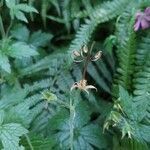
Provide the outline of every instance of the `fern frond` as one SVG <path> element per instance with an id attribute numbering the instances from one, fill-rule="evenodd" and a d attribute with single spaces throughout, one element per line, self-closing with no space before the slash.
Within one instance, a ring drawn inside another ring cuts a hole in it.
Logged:
<path id="1" fill-rule="evenodd" d="M 47 132 L 43 130 L 46 128 L 46 127 L 48 123 L 49 118 L 49 114 L 48 111 L 44 110 L 46 111 L 44 111 L 36 117 L 32 123 L 31 128 L 31 132 L 38 133 L 44 133 Z"/>
<path id="2" fill-rule="evenodd" d="M 127 0 L 116 0 L 112 2 L 107 2 L 102 5 L 101 5 L 93 10 L 93 13 L 89 17 L 93 19 L 87 19 L 85 20 L 85 24 L 81 26 L 75 37 L 75 38 L 70 46 L 70 52 L 74 51 L 72 50 L 77 50 L 81 49 L 82 46 L 88 43 L 91 39 L 92 35 L 99 24 L 106 22 L 118 16 L 126 7 L 129 1 Z"/>
<path id="3" fill-rule="evenodd" d="M 136 102 L 140 109 L 142 107 L 143 117 L 145 116 L 145 118 L 149 125 L 150 121 L 150 51 L 149 53 L 150 45 L 150 35 L 149 33 L 146 37 L 142 37 L 142 40 L 141 38 L 140 43 L 137 50 L 136 61 L 136 73 L 134 75 L 134 81 L 133 79 L 134 85 L 134 94 L 136 98 Z"/>
<path id="4" fill-rule="evenodd" d="M 48 69 L 49 67 L 53 68 L 54 67 L 55 69 L 56 65 L 58 67 L 60 65 L 64 64 L 64 59 L 66 58 L 66 54 L 63 50 L 63 52 L 59 52 L 51 54 L 48 56 L 47 56 L 39 61 L 37 63 L 25 68 L 21 70 L 20 71 L 20 77 L 27 75 L 29 76 L 30 75 L 45 69 Z"/>
<path id="5" fill-rule="evenodd" d="M 87 70 L 89 75 L 90 75 L 97 85 L 106 92 L 109 92 L 107 93 L 111 94 L 111 86 L 110 86 L 112 82 L 113 75 L 112 75 L 114 72 L 113 68 L 115 64 L 115 62 L 113 56 L 105 53 L 104 51 L 103 54 L 102 60 L 100 60 L 96 62 L 89 64 L 88 70 Z M 111 61 L 111 65 L 110 63 L 109 61 Z M 108 65 L 105 64 L 107 63 Z"/>
<path id="6" fill-rule="evenodd" d="M 117 52 L 119 64 L 117 71 L 117 74 L 114 82 L 116 83 L 114 84 L 118 84 L 122 86 L 130 91 L 132 91 L 132 78 L 134 71 L 135 56 L 136 52 L 136 34 L 133 29 L 134 19 L 135 18 L 131 18 L 131 12 L 132 11 L 123 13 L 123 19 L 120 18 L 120 20 L 126 20 L 124 25 L 124 21 L 121 21 L 119 25 L 118 26 L 118 31 L 117 35 L 118 41 L 118 48 Z M 114 90 L 116 90 L 116 85 L 113 86 Z M 122 29 L 124 28 L 125 30 L 123 31 Z M 127 23 L 128 21 L 128 25 Z"/>

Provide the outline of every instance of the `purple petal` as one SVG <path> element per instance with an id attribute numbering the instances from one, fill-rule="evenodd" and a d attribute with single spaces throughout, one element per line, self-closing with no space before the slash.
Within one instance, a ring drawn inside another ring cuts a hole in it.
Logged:
<path id="1" fill-rule="evenodd" d="M 145 13 L 141 12 L 137 12 L 135 18 L 136 16 L 136 20 L 137 19 L 143 15 Z"/>
<path id="2" fill-rule="evenodd" d="M 150 15 L 148 16 L 144 16 L 144 19 L 148 21 L 150 21 Z"/>
<path id="3" fill-rule="evenodd" d="M 144 12 L 145 12 L 146 15 L 150 15 L 150 7 L 147 7 Z"/>
<path id="4" fill-rule="evenodd" d="M 148 20 L 147 22 L 144 18 L 141 22 L 141 28 L 144 29 L 148 28 L 150 26 Z"/>
<path id="5" fill-rule="evenodd" d="M 134 31 L 138 31 L 139 30 L 141 25 L 141 21 L 139 20 L 137 20 L 134 26 Z"/>

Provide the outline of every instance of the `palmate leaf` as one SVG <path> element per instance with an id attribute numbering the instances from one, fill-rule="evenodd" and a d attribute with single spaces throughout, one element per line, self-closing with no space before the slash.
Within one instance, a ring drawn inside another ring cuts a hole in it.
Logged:
<path id="1" fill-rule="evenodd" d="M 20 26 L 22 27 L 17 29 L 19 30 L 13 30 L 12 33 L 13 38 L 20 40 L 20 41 L 15 42 L 11 40 L 13 39 L 8 38 L 4 40 L 1 41 L 1 45 L 0 60 L 0 65 L 1 69 L 9 73 L 11 72 L 9 58 L 10 60 L 10 57 L 16 58 L 20 63 L 24 61 L 25 58 L 29 58 L 32 56 L 36 56 L 38 55 L 37 48 L 42 45 L 44 47 L 50 39 L 52 37 L 51 34 L 42 33 L 41 31 L 35 32 L 32 36 L 31 34 L 31 39 L 29 39 L 29 32 L 27 29 L 27 28 Z M 39 40 L 39 36 L 44 38 L 41 39 L 43 40 Z M 33 60 L 31 59 L 30 59 L 31 61 Z M 28 40 L 28 44 L 27 42 Z M 21 34 L 23 35 L 20 35 Z M 28 60 L 29 62 L 29 59 Z"/>
<path id="2" fill-rule="evenodd" d="M 38 55 L 38 52 L 36 52 L 35 48 L 32 46 L 26 44 L 26 43 L 21 42 L 17 42 L 13 44 L 12 45 L 7 53 L 8 55 L 12 57 L 21 59 L 23 57 L 29 57 L 33 56 Z"/>
<path id="3" fill-rule="evenodd" d="M 10 9 L 10 13 L 11 19 L 14 19 L 15 17 L 19 20 L 26 22 L 28 22 L 26 18 L 24 13 L 22 12 L 27 12 L 28 13 L 33 12 L 38 13 L 38 11 L 33 7 L 26 4 L 17 4 L 17 1 L 15 0 L 5 0 L 6 2 L 6 6 Z"/>
<path id="4" fill-rule="evenodd" d="M 69 111 L 66 109 L 61 109 L 55 116 L 50 119 L 49 126 L 49 130 L 51 130 L 51 132 L 56 139 L 57 143 L 59 144 L 58 149 L 68 149 L 72 147 L 73 147 L 74 150 L 86 149 L 89 150 L 94 150 L 94 147 L 100 148 L 106 148 L 106 143 L 104 135 L 102 133 L 102 129 L 95 124 L 93 123 L 88 123 L 90 120 L 90 113 L 88 105 L 84 102 L 79 102 L 75 108 L 75 115 L 74 119 L 70 118 Z M 70 140 L 70 139 L 72 135 L 71 135 L 70 131 L 73 131 L 73 139 L 72 144 Z"/>
<path id="5" fill-rule="evenodd" d="M 0 139 L 2 143 L 3 149 L 4 150 L 23 150 L 24 148 L 23 146 L 19 144 L 20 137 L 28 132 L 21 124 L 14 123 L 10 123 L 6 124 L 3 122 L 5 118 L 5 116 L 6 116 L 4 111 L 2 109 L 0 112 Z"/>
<path id="6" fill-rule="evenodd" d="M 25 42 L 26 44 L 31 45 L 37 48 L 39 47 L 43 47 L 47 46 L 48 43 L 52 38 L 53 37 L 52 34 L 48 33 L 45 33 L 40 30 L 37 31 L 32 33 L 32 35 L 29 30 L 26 26 L 21 25 L 23 24 L 19 24 L 15 26 L 11 31 L 11 36 L 15 39 L 21 42 Z"/>

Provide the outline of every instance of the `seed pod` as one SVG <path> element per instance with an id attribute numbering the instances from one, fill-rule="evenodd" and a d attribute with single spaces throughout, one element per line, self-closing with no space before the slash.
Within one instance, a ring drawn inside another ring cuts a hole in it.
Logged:
<path id="1" fill-rule="evenodd" d="M 102 54 L 102 51 L 98 51 L 92 59 L 92 61 L 96 61 L 101 58 Z"/>
<path id="2" fill-rule="evenodd" d="M 86 53 L 88 52 L 88 48 L 85 44 L 82 49 L 83 52 Z"/>

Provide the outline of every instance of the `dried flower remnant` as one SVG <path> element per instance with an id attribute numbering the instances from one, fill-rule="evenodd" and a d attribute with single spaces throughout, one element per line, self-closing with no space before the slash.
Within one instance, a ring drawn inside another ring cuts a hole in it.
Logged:
<path id="1" fill-rule="evenodd" d="M 136 15 L 136 21 L 134 26 L 134 30 L 137 31 L 140 29 L 146 29 L 150 27 L 150 7 L 147 7 L 144 12 L 138 12 Z"/>
<path id="2" fill-rule="evenodd" d="M 84 91 L 89 94 L 89 91 L 87 90 L 91 89 L 95 89 L 97 92 L 97 88 L 95 86 L 91 85 L 87 85 L 87 80 L 85 78 L 86 73 L 88 65 L 88 63 L 92 61 L 96 61 L 101 58 L 102 53 L 103 52 L 99 51 L 95 54 L 94 55 L 94 56 L 91 54 L 93 47 L 95 43 L 93 42 L 89 50 L 88 47 L 85 45 L 82 47 L 80 51 L 73 51 L 74 62 L 84 62 L 83 72 L 82 76 L 82 80 L 81 80 L 78 82 L 76 82 L 72 85 L 71 90 L 72 92 L 72 90 L 77 88 L 83 91 Z"/>
<path id="3" fill-rule="evenodd" d="M 74 62 L 77 62 L 78 63 L 83 61 L 84 60 L 81 56 L 81 52 L 80 52 L 76 50 L 77 51 L 73 51 L 73 55 L 72 56 L 74 60 Z"/>
<path id="4" fill-rule="evenodd" d="M 71 90 L 71 91 L 75 88 L 77 88 L 84 91 L 89 94 L 88 90 L 91 89 L 95 89 L 97 92 L 97 88 L 92 85 L 87 85 L 87 80 L 83 79 L 78 82 L 76 82 L 72 85 Z"/>
<path id="5" fill-rule="evenodd" d="M 98 51 L 95 55 L 95 56 L 91 58 L 91 61 L 96 61 L 101 58 L 102 54 L 102 51 Z"/>

